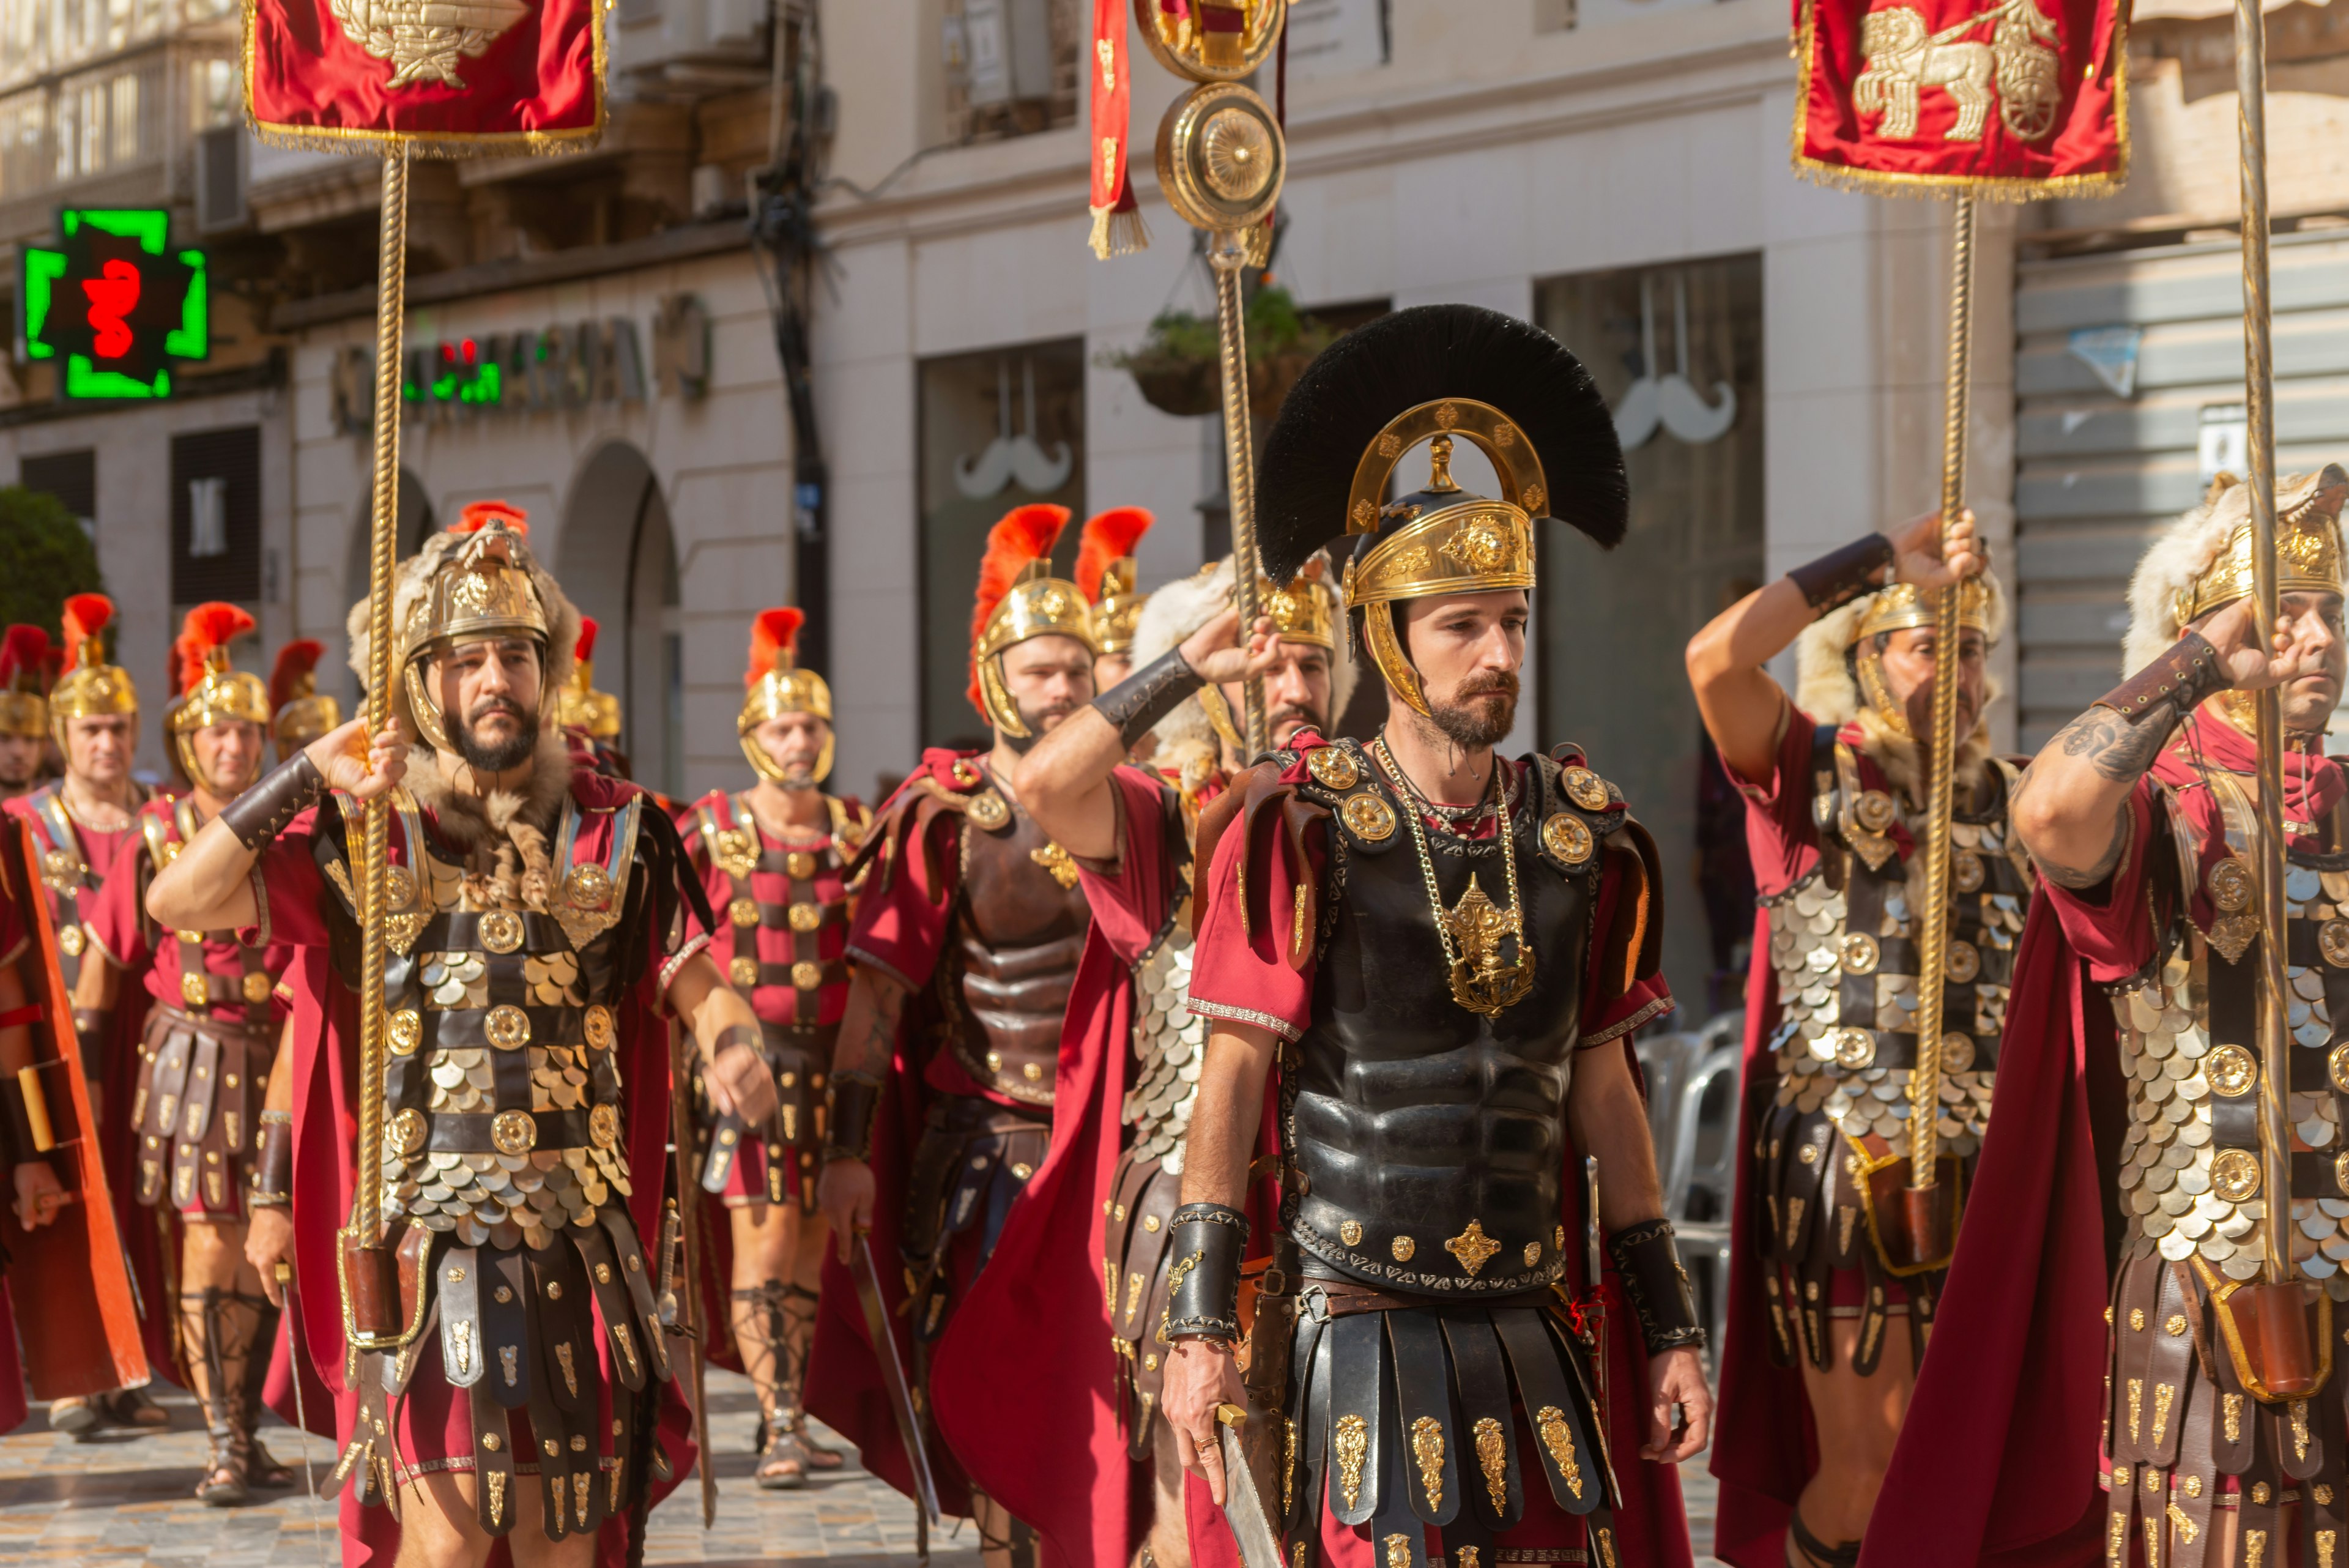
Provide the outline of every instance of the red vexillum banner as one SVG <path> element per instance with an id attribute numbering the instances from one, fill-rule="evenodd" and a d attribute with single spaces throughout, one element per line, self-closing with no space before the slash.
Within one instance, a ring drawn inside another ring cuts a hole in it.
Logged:
<path id="1" fill-rule="evenodd" d="M 2125 182 L 2128 156 L 2125 67 L 2127 0 L 1795 0 L 1796 50 L 1801 71 L 1792 151 L 1796 171 L 1824 183 L 1879 190 L 1961 187 L 1992 200 L 2106 193 Z"/>
<path id="2" fill-rule="evenodd" d="M 575 151 L 592 143 L 603 130 L 605 63 L 599 0 L 245 0 L 244 59 L 248 117 L 255 131 L 270 142 L 357 152 L 405 141 L 416 151 L 450 153 Z"/>

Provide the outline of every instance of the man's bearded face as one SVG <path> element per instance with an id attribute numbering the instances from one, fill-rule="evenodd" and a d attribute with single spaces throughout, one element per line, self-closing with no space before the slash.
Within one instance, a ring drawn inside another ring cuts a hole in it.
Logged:
<path id="1" fill-rule="evenodd" d="M 1268 739 L 1275 748 L 1285 746 L 1299 732 L 1309 727 L 1327 735 L 1330 716 L 1332 672 L 1330 652 L 1318 644 L 1284 640 L 1279 645 L 1281 659 L 1263 678 L 1263 698 L 1266 704 Z M 1238 683 L 1223 683 L 1220 688 L 1237 726 L 1244 711 L 1243 687 Z"/>
<path id="2" fill-rule="evenodd" d="M 1014 750 L 1022 752 L 1092 701 L 1095 693 L 1092 676 L 1093 656 L 1087 645 L 1072 637 L 1053 633 L 1030 639 L 1003 651 L 999 657 L 1004 685 L 1030 734 L 1024 739 L 1003 737 Z"/>
<path id="3" fill-rule="evenodd" d="M 1408 656 L 1418 671 L 1433 723 L 1454 744 L 1472 749 L 1495 745 L 1508 734 L 1515 722 L 1528 617 L 1526 595 L 1519 589 L 1416 599 L 1402 607 L 1402 631 Z"/>
<path id="4" fill-rule="evenodd" d="M 440 658 L 433 671 L 442 697 L 443 724 L 461 759 L 477 772 L 502 773 L 520 766 L 533 755 L 540 732 L 540 664 L 537 645 L 525 638 L 461 644 Z"/>

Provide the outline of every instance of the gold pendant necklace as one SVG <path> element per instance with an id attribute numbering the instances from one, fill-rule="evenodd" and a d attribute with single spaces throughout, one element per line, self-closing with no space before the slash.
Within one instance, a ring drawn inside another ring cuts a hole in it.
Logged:
<path id="1" fill-rule="evenodd" d="M 1504 864 L 1509 904 L 1506 910 L 1493 905 L 1470 867 L 1468 887 L 1457 904 L 1446 910 L 1433 868 L 1422 814 L 1407 803 L 1405 815 L 1409 823 L 1445 960 L 1454 1000 L 1466 1010 L 1484 1016 L 1496 1016 L 1529 993 L 1535 976 L 1535 960 L 1525 940 L 1520 897 L 1500 761 L 1495 759 L 1493 784 L 1501 800 L 1495 825 L 1495 842 Z M 1412 794 L 1416 793 L 1381 736 L 1371 745 L 1382 767 Z M 1515 938 L 1516 956 L 1513 962 L 1503 962 L 1501 946 L 1504 938 Z"/>

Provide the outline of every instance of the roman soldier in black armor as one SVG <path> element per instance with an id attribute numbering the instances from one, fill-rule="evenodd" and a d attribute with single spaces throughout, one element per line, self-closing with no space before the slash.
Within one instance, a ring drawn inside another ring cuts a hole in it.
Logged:
<path id="1" fill-rule="evenodd" d="M 1275 1480 L 1258 1489 L 1296 1568 L 1686 1561 L 1686 1526 L 1670 1465 L 1701 1449 L 1711 1420 L 1696 1314 L 1663 1211 L 1630 1037 L 1673 1005 L 1658 969 L 1658 856 L 1619 796 L 1571 746 L 1505 761 L 1492 748 L 1512 728 L 1533 584 L 1536 519 L 1556 517 L 1611 545 L 1626 527 L 1626 480 L 1607 407 L 1581 364 L 1538 329 L 1476 306 L 1399 311 L 1340 340 L 1307 370 L 1268 436 L 1259 488 L 1262 566 L 1278 583 L 1341 534 L 1349 630 L 1389 687 L 1391 719 L 1367 745 L 1304 732 L 1242 774 L 1200 824 L 1201 891 L 1190 1008 L 1212 1022 L 1170 1240 L 1174 1289 L 1157 1335 L 1172 1343 L 1164 1404 L 1189 1462 L 1220 1503 L 1230 1496 L 1217 1446 L 1218 1407 L 1241 1407 L 1268 1438 Z M 1455 441 L 1482 451 L 1502 481 L 1499 499 L 1464 493 L 1448 473 Z M 1595 1160 L 1598 1214 L 1610 1261 L 1602 1282 L 1586 1278 L 1585 1158 Z M 1420 492 L 1389 503 L 1388 482 L 1402 454 L 1425 442 L 1432 473 Z M 1192 1551 L 1201 1568 L 1232 1562 L 1230 1536 L 1194 1525 Z"/>
<path id="2" fill-rule="evenodd" d="M 843 1246 L 869 1229 L 883 1282 L 909 1339 L 905 1350 L 940 1440 L 929 1444 L 945 1506 L 977 1517 L 986 1551 L 1019 1556 L 1056 1506 L 1071 1511 L 1071 1528 L 1093 1529 L 1086 1489 L 1050 1471 L 1037 1444 L 1083 1428 L 1092 1400 L 1112 1397 L 1106 1361 L 1097 1388 L 1071 1386 L 1069 1406 L 1034 1379 L 1016 1408 L 1005 1408 L 1001 1382 L 1009 1346 L 1071 1344 L 1095 1328 L 1040 1320 L 1036 1303 L 1052 1278 L 1082 1281 L 1076 1306 L 1102 1309 L 1086 1231 L 1034 1222 L 1031 1181 L 1098 1095 L 1098 1061 L 1063 1044 L 1063 1028 L 1088 937 L 1089 915 L 1074 863 L 1018 802 L 1011 771 L 1030 746 L 1093 697 L 1091 607 L 1076 585 L 1051 573 L 1050 552 L 1070 514 L 1062 507 L 1019 507 L 994 526 L 980 573 L 973 625 L 971 700 L 993 732 L 988 752 L 933 749 L 881 812 L 864 854 L 870 857 L 848 937 L 849 993 L 832 1061 L 820 1200 Z M 810 1408 L 854 1440 L 876 1472 L 896 1480 L 905 1462 L 878 1389 L 874 1348 L 843 1276 L 820 1321 L 810 1381 Z M 1123 1468 L 1095 1479 L 1107 1508 L 1123 1508 Z M 1081 1067 L 1091 1099 L 1072 1108 L 1061 1091 Z"/>

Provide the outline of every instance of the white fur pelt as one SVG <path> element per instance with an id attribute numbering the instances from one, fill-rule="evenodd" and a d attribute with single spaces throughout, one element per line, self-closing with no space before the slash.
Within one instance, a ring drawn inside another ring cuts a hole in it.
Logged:
<path id="1" fill-rule="evenodd" d="M 1878 597 L 1869 593 L 1821 617 L 1804 630 L 1797 642 L 1797 706 L 1816 722 L 1839 725 L 1855 722 L 1862 732 L 1864 746 L 1895 783 L 1914 795 L 1924 787 L 1915 739 L 1900 734 L 1871 710 L 1864 708 L 1845 656 L 1857 628 Z M 1996 573 L 1986 570 L 1982 576 L 1988 592 L 1985 636 L 1993 646 L 2005 631 L 2008 601 Z M 1961 744 L 1958 777 L 1971 780 L 1991 753 L 1986 722 L 1978 721 L 1974 732 Z M 1987 689 L 1984 710 L 2002 694 L 1994 680 Z"/>
<path id="2" fill-rule="evenodd" d="M 1138 618 L 1132 651 L 1133 667 L 1138 670 L 1180 644 L 1224 608 L 1233 590 L 1234 568 L 1228 556 L 1193 575 L 1164 585 L 1149 596 Z M 1159 741 L 1154 765 L 1176 773 L 1202 758 L 1209 768 L 1221 764 L 1221 746 L 1204 706 L 1195 694 L 1185 700 L 1152 730 Z M 1330 722 L 1341 711 L 1352 688 L 1355 670 L 1340 639 L 1331 652 Z"/>
<path id="3" fill-rule="evenodd" d="M 581 627 L 580 613 L 523 542 L 513 545 L 512 563 L 527 570 L 551 628 L 541 679 L 542 711 L 551 711 L 555 692 L 571 679 Z M 398 639 L 434 576 L 446 566 L 470 560 L 466 553 L 481 538 L 478 534 L 440 531 L 429 535 L 417 554 L 398 565 L 394 572 L 392 624 Z M 347 619 L 350 666 L 364 686 L 369 678 L 370 621 L 368 600 L 362 599 L 353 607 Z M 419 732 L 404 686 L 396 670 L 389 697 L 391 711 L 413 739 Z"/>
<path id="4" fill-rule="evenodd" d="M 2124 646 L 2121 675 L 2124 680 L 2150 665 L 2176 642 L 2183 630 L 2176 617 L 2177 596 L 2189 588 L 2215 563 L 2236 531 L 2249 524 L 2251 490 L 2238 475 L 2222 472 L 2213 479 L 2201 502 L 2163 530 L 2143 555 L 2131 578 L 2128 595 L 2130 624 Z M 2304 504 L 2325 481 L 2326 473 L 2285 475 L 2277 484 L 2276 505 L 2280 516 Z"/>

